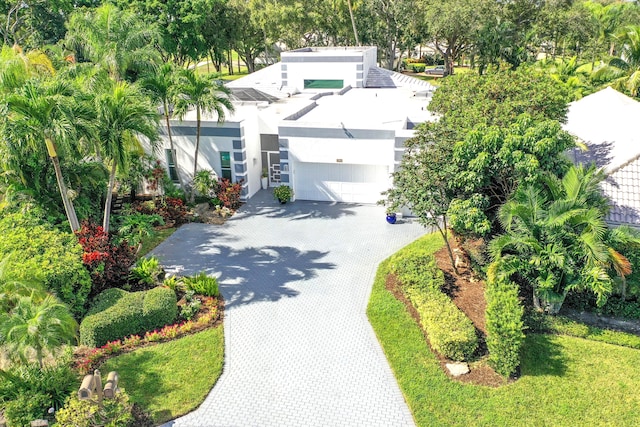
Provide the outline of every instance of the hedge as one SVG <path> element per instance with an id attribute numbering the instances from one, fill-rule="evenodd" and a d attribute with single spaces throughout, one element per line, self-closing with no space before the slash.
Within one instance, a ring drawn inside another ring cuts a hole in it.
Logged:
<path id="1" fill-rule="evenodd" d="M 177 302 L 175 292 L 167 287 L 157 287 L 148 291 L 134 292 L 129 292 L 116 288 L 107 289 L 97 297 L 92 307 L 80 325 L 80 344 L 92 347 L 99 347 L 110 341 L 121 339 L 129 335 L 138 334 L 161 327 L 174 321 L 177 314 Z"/>
<path id="2" fill-rule="evenodd" d="M 454 360 L 460 361 L 469 359 L 478 348 L 478 338 L 472 322 L 463 312 L 458 309 L 448 296 L 441 292 L 441 288 L 444 284 L 444 276 L 442 271 L 438 268 L 434 257 L 426 252 L 420 251 L 412 251 L 400 257 L 395 257 L 391 259 L 390 271 L 401 281 L 405 293 L 419 314 L 421 324 L 428 336 L 433 349 L 445 357 Z"/>
<path id="3" fill-rule="evenodd" d="M 488 282 L 485 294 L 487 302 L 486 315 L 487 336 L 486 341 L 489 352 L 489 362 L 498 373 L 506 377 L 512 375 L 520 364 L 520 350 L 525 337 L 523 331 L 524 323 L 522 318 L 524 310 L 519 300 L 517 287 L 514 283 L 504 280 L 498 279 Z"/>
<path id="4" fill-rule="evenodd" d="M 91 281 L 89 273 L 82 263 L 82 250 L 75 236 L 69 232 L 64 232 L 21 214 L 10 214 L 0 218 L 0 259 L 5 260 L 4 273 L 7 277 L 20 281 L 30 282 L 34 281 L 43 283 L 46 288 L 57 296 L 60 300 L 69 305 L 71 311 L 77 319 L 85 313 L 87 300 L 91 289 Z"/>

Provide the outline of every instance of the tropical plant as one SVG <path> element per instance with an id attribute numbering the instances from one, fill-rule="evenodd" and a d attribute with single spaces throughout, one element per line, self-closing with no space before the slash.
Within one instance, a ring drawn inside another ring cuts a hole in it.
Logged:
<path id="1" fill-rule="evenodd" d="M 78 93 L 69 83 L 58 80 L 44 81 L 29 80 L 22 88 L 6 96 L 3 101 L 6 111 L 3 122 L 3 135 L 6 152 L 5 161 L 11 169 L 18 170 L 22 161 L 31 153 L 43 154 L 45 147 L 53 165 L 58 186 L 72 231 L 76 231 L 80 227 L 70 194 L 65 183 L 60 166 L 59 155 L 79 158 L 76 144 L 85 137 L 89 136 L 91 114 L 78 99 Z"/>
<path id="2" fill-rule="evenodd" d="M 521 185 L 510 200 L 501 207 L 498 216 L 505 232 L 491 241 L 489 248 L 495 264 L 496 280 L 522 278 L 533 287 L 533 300 L 536 307 L 551 313 L 557 313 L 569 291 L 587 289 L 597 295 L 598 303 L 603 304 L 615 285 L 609 271 L 614 270 L 624 277 L 630 273 L 629 263 L 625 257 L 608 245 L 605 239 L 607 228 L 604 218 L 607 207 L 606 201 L 600 194 L 598 184 L 604 177 L 603 172 L 592 167 L 587 169 L 581 166 L 574 166 L 561 179 L 549 178 L 541 188 L 530 185 Z"/>
<path id="3" fill-rule="evenodd" d="M 158 112 L 147 96 L 139 90 L 137 86 L 122 82 L 114 82 L 109 80 L 104 82 L 103 91 L 95 97 L 97 135 L 100 146 L 100 154 L 111 163 L 110 175 L 104 211 L 103 226 L 105 232 L 109 231 L 112 194 L 114 188 L 117 168 L 125 168 L 128 163 L 128 152 L 139 143 L 137 137 L 141 135 L 147 138 L 153 149 L 157 149 L 158 133 Z"/>
<path id="4" fill-rule="evenodd" d="M 193 181 L 193 189 L 197 192 L 199 196 L 209 198 L 213 197 L 216 193 L 218 185 L 218 180 L 216 175 L 214 171 L 208 170 L 199 170 L 195 175 Z"/>
<path id="5" fill-rule="evenodd" d="M 216 277 L 209 277 L 204 271 L 194 276 L 186 277 L 183 278 L 183 282 L 187 290 L 191 290 L 200 295 L 209 296 L 218 296 L 219 294 L 218 282 Z"/>
<path id="6" fill-rule="evenodd" d="M 234 112 L 234 107 L 229 98 L 230 92 L 218 79 L 218 75 L 199 75 L 195 70 L 190 69 L 181 71 L 175 88 L 176 102 L 175 114 L 182 119 L 192 107 L 196 109 L 196 137 L 193 163 L 194 161 L 193 177 L 195 177 L 198 171 L 198 159 L 200 144 L 202 114 L 209 114 L 213 113 L 216 115 L 218 124 L 224 122 L 225 118 L 225 110 L 229 112 Z M 195 196 L 195 189 L 191 189 L 190 200 L 193 203 Z"/>
<path id="7" fill-rule="evenodd" d="M 618 89 L 628 91 L 631 95 L 636 97 L 640 96 L 640 24 L 626 27 L 615 36 L 615 40 L 619 41 L 619 56 L 611 59 L 607 65 L 595 70 L 593 78 L 599 80 L 612 81 L 613 86 Z"/>
<path id="8" fill-rule="evenodd" d="M 130 278 L 139 284 L 148 287 L 161 283 L 164 271 L 157 257 L 150 257 L 148 258 L 141 258 L 131 270 Z"/>
<path id="9" fill-rule="evenodd" d="M 131 245 L 137 247 L 135 254 L 138 254 L 142 246 L 144 239 L 152 237 L 155 235 L 155 226 L 164 224 L 163 217 L 157 214 L 150 215 L 138 213 L 130 213 L 122 217 L 118 230 L 118 234 L 122 240 L 126 241 Z"/>
<path id="10" fill-rule="evenodd" d="M 275 199 L 282 203 L 285 203 L 291 200 L 294 194 L 293 190 L 290 186 L 282 184 L 274 188 L 273 193 L 274 199 Z"/>
<path id="11" fill-rule="evenodd" d="M 7 313 L 0 314 L 0 344 L 9 349 L 9 354 L 13 355 L 23 362 L 29 360 L 34 356 L 40 368 L 44 368 L 44 357 L 58 349 L 64 344 L 71 343 L 76 336 L 77 324 L 67 307 L 51 294 L 47 294 L 44 298 L 40 298 L 36 292 L 28 296 L 18 297 L 15 306 Z"/>

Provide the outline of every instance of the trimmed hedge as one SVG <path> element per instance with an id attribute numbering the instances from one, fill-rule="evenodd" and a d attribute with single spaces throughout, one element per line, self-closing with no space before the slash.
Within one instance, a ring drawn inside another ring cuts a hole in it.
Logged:
<path id="1" fill-rule="evenodd" d="M 435 259 L 431 254 L 423 251 L 412 251 L 401 256 L 392 258 L 390 271 L 401 281 L 405 293 L 420 315 L 420 321 L 429 338 L 432 348 L 443 356 L 453 360 L 460 361 L 469 359 L 474 353 L 478 346 L 478 338 L 472 322 L 440 289 L 444 284 L 444 274 L 437 266 Z"/>
<path id="2" fill-rule="evenodd" d="M 489 362 L 496 372 L 506 377 L 513 375 L 520 363 L 520 350 L 525 338 L 523 331 L 524 326 L 523 317 L 524 309 L 519 300 L 517 287 L 514 283 L 502 280 L 489 281 L 485 296 L 487 301 L 486 316 L 487 337 L 486 341 L 489 352 Z"/>
<path id="3" fill-rule="evenodd" d="M 129 292 L 116 288 L 109 289 L 101 293 L 96 299 L 93 306 L 80 325 L 80 344 L 92 347 L 99 347 L 110 341 L 121 339 L 128 335 L 138 334 L 161 327 L 174 321 L 177 315 L 177 302 L 175 292 L 167 287 L 157 287 L 148 291 L 134 292 Z"/>
<path id="4" fill-rule="evenodd" d="M 53 293 L 62 301 L 67 304 L 76 318 L 80 318 L 85 313 L 88 296 L 91 290 L 91 276 L 82 263 L 83 251 L 76 238 L 73 234 L 61 231 L 22 214 L 11 214 L 0 218 L 0 259 L 7 262 L 3 269 L 6 277 L 25 282 L 35 281 L 43 283 L 47 290 Z"/>

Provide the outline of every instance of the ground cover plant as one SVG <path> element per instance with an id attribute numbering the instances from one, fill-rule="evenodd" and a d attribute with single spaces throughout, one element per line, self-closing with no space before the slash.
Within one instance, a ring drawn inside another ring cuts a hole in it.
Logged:
<path id="1" fill-rule="evenodd" d="M 529 333 L 524 342 L 521 354 L 520 376 L 517 381 L 495 388 L 464 384 L 450 379 L 443 371 L 424 339 L 423 333 L 402 302 L 398 301 L 384 286 L 390 264 L 388 260 L 381 264 L 376 276 L 367 313 L 416 421 L 419 426 L 445 425 L 452 426 L 516 426 L 549 425 L 567 426 L 578 425 L 609 425 L 632 426 L 636 421 L 635 408 L 640 402 L 640 396 L 628 392 L 640 386 L 640 375 L 635 368 L 640 355 L 637 350 L 595 341 L 566 336 Z M 434 252 L 443 245 L 440 236 L 431 234 L 415 242 L 395 255 L 400 256 L 403 251 L 417 248 Z"/>

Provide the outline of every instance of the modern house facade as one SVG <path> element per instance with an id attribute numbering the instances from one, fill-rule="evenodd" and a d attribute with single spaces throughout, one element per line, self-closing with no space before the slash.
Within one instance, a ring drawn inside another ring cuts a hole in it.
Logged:
<path id="1" fill-rule="evenodd" d="M 638 132 L 636 120 L 640 119 L 640 102 L 639 102 L 609 87 L 570 104 L 567 116 L 566 130 L 580 139 L 587 146 L 587 151 L 575 150 L 570 154 L 574 163 L 593 164 L 605 170 L 607 177 L 602 184 L 603 193 L 608 197 L 611 203 L 611 209 L 606 220 L 612 224 L 623 224 L 640 227 L 640 133 Z"/>
<path id="2" fill-rule="evenodd" d="M 426 108 L 434 88 L 427 82 L 376 67 L 376 47 L 356 47 L 352 48 L 308 48 L 282 53 L 280 62 L 227 84 L 232 91 L 235 113 L 227 115 L 224 123 L 218 124 L 216 117 L 203 117 L 198 168 L 213 170 L 219 176 L 243 182 L 243 198 L 249 198 L 260 189 L 260 180 L 263 170 L 267 172 L 270 186 L 285 184 L 291 186 L 297 199 L 362 203 L 375 203 L 391 185 L 391 174 L 399 165 L 406 140 L 414 134 L 414 125 L 434 118 Z M 181 120 L 171 120 L 175 154 L 170 151 L 166 129 L 162 129 L 165 166 L 175 180 L 179 172 L 188 183 L 191 178 L 196 131 L 195 112 L 190 112 Z M 175 158 L 181 170 L 175 168 Z"/>

